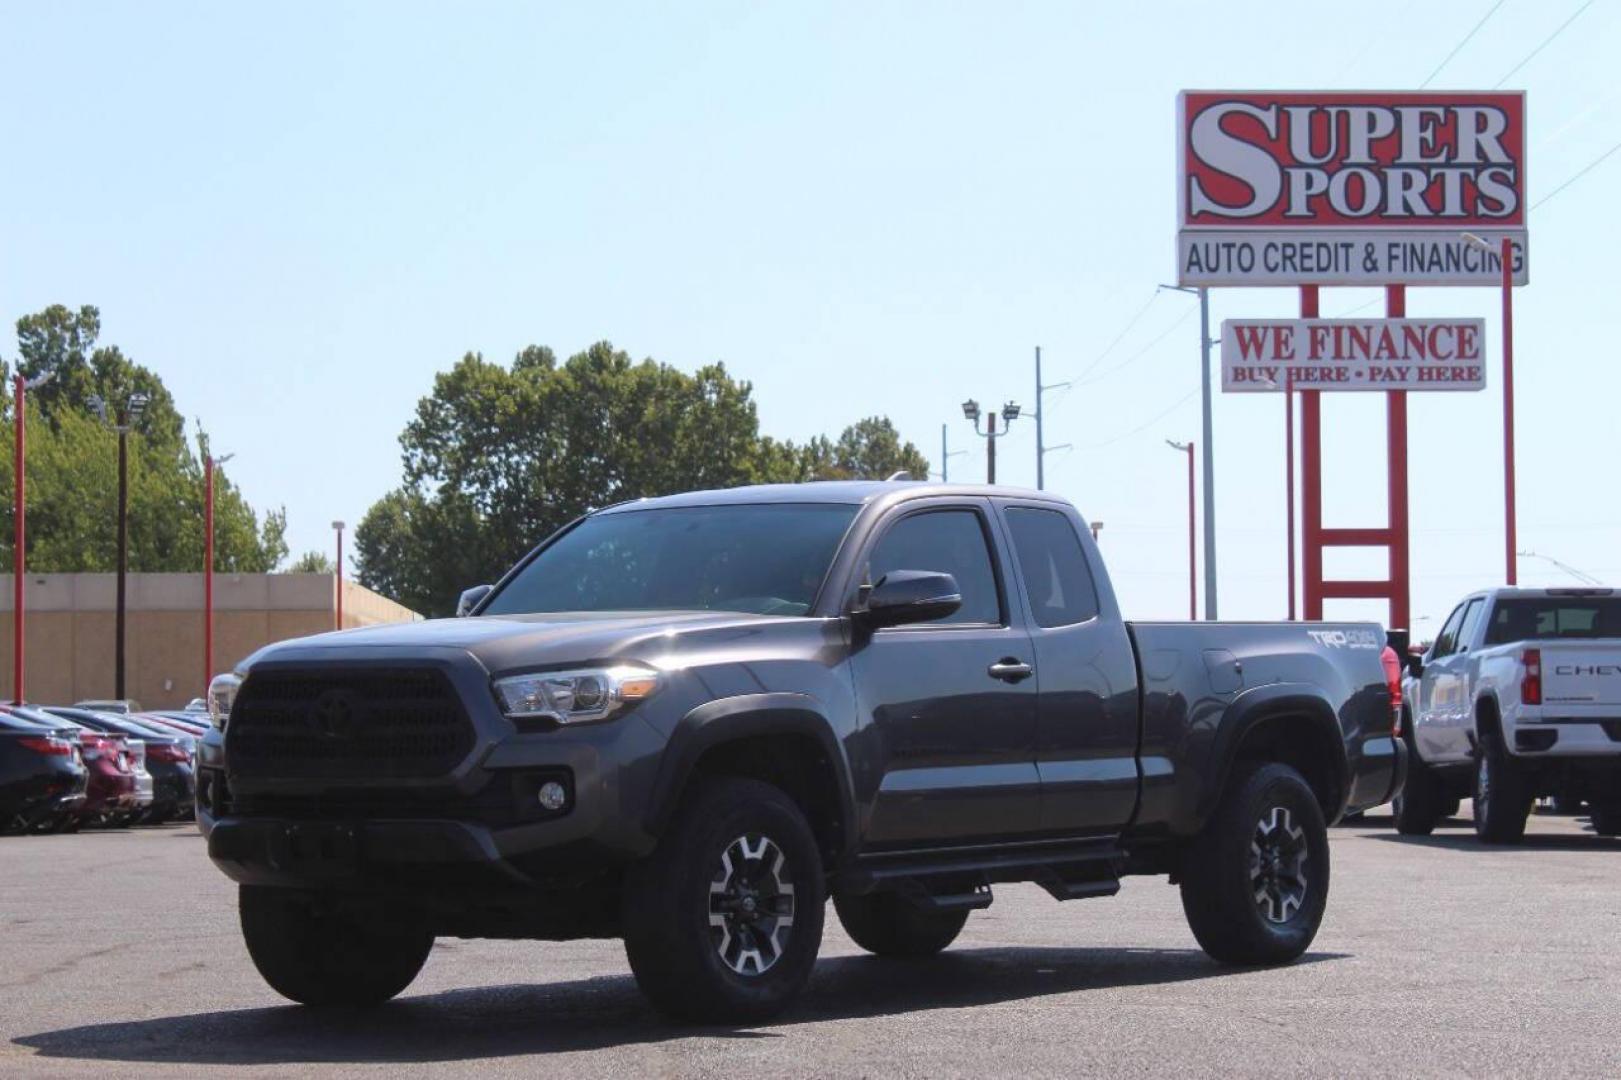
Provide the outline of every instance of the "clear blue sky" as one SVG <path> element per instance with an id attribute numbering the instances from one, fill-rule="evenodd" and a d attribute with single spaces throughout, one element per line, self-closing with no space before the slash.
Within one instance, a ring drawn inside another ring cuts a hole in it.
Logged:
<path id="1" fill-rule="evenodd" d="M 329 546 L 332 518 L 354 521 L 399 478 L 397 434 L 434 375 L 470 349 L 504 360 L 528 342 L 570 353 L 598 339 L 689 369 L 717 359 L 754 384 L 765 431 L 799 440 L 881 411 L 936 460 L 942 421 L 967 455 L 951 459 L 953 477 L 983 475 L 959 402 L 1032 401 L 1031 346 L 1043 344 L 1051 381 L 1091 368 L 1087 383 L 1048 401 L 1049 441 L 1077 447 L 1049 458 L 1048 483 L 1104 523 L 1103 546 L 1131 614 L 1176 617 L 1184 610 L 1183 463 L 1161 440 L 1197 437 L 1197 331 L 1188 296 L 1161 296 L 1108 355 L 1103 352 L 1174 270 L 1174 97 L 1181 87 L 1410 88 L 1425 79 L 1491 3 L 1364 3 L 1353 5 L 1254 4 L 442 5 L 7 4 L 0 40 L 0 316 L 10 320 L 54 302 L 102 308 L 105 338 L 163 375 L 187 416 L 202 418 L 255 506 L 287 505 L 293 551 Z M 1532 281 L 1517 303 L 1522 544 L 1609 579 L 1621 579 L 1621 511 L 1614 488 L 1621 377 L 1615 341 L 1621 153 L 1531 214 Z M 1461 592 L 1498 581 L 1502 566 L 1497 300 L 1492 290 L 1414 289 L 1409 313 L 1488 316 L 1491 387 L 1483 394 L 1414 396 L 1412 448 L 1415 615 L 1439 619 Z M 1283 614 L 1282 400 L 1217 396 L 1220 597 L 1225 618 Z M 1621 139 L 1621 4 L 1600 0 L 1505 84 L 1528 90 L 1532 203 Z M 1329 525 L 1383 524 L 1383 412 L 1372 396 L 1341 395 L 1328 405 Z M 1580 0 L 1508 0 L 1433 80 L 1439 89 L 1494 85 L 1580 6 Z M 1291 315 L 1292 292 L 1219 290 L 1212 317 Z M 1033 482 L 1033 424 L 1021 420 L 1001 448 L 1002 478 Z M 1352 552 L 1330 555 L 1330 572 L 1376 576 L 1379 567 Z M 1325 291 L 1325 316 L 1364 305 L 1370 292 Z M 1569 580 L 1535 559 L 1522 565 L 1527 583 Z M 1329 614 L 1382 616 L 1382 605 L 1345 603 Z"/>

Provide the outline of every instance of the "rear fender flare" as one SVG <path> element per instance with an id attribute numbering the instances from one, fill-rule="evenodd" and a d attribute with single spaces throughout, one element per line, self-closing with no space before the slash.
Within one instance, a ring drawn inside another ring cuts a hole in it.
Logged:
<path id="1" fill-rule="evenodd" d="M 1325 807 L 1325 819 L 1336 820 L 1350 795 L 1350 772 L 1344 733 L 1338 721 L 1334 707 L 1320 689 L 1306 684 L 1278 683 L 1257 688 L 1240 695 L 1224 713 L 1218 725 L 1212 745 L 1209 768 L 1196 805 L 1197 818 L 1201 826 L 1214 810 L 1232 777 L 1240 748 L 1246 737 L 1264 723 L 1282 716 L 1289 716 L 1293 722 L 1308 726 L 1320 740 L 1336 748 L 1331 770 L 1336 786 L 1332 807 Z"/>
<path id="2" fill-rule="evenodd" d="M 660 764 L 647 805 L 645 826 L 650 835 L 659 836 L 675 812 L 696 765 L 706 751 L 734 740 L 768 735 L 805 735 L 816 739 L 830 764 L 837 782 L 836 803 L 845 856 L 854 846 L 854 799 L 848 764 L 831 723 L 816 698 L 787 691 L 734 696 L 710 702 L 693 709 L 676 724 Z"/>

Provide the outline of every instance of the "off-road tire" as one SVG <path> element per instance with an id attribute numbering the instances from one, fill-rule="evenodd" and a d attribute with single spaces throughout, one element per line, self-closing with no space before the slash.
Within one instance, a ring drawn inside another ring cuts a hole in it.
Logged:
<path id="1" fill-rule="evenodd" d="M 826 890 L 818 842 L 797 805 L 778 788 L 756 780 L 726 777 L 704 781 L 686 797 L 652 854 L 627 873 L 624 903 L 625 948 L 636 982 L 658 1010 L 683 1022 L 752 1023 L 778 1014 L 802 990 L 815 964 L 822 936 Z M 733 892 L 756 892 L 759 907 L 750 909 L 762 923 L 748 923 Z"/>
<path id="2" fill-rule="evenodd" d="M 1191 930 L 1205 952 L 1220 962 L 1238 965 L 1281 964 L 1298 958 L 1311 944 L 1323 918 L 1330 879 L 1328 835 L 1321 808 L 1311 788 L 1296 770 L 1280 763 L 1240 762 L 1208 823 L 1186 850 L 1181 867 L 1181 900 Z M 1302 885 L 1292 903 L 1278 904 L 1270 890 L 1258 887 L 1260 837 L 1281 828 L 1300 835 L 1294 845 L 1305 857 L 1291 867 Z M 1268 913 L 1263 914 L 1261 894 L 1265 893 Z"/>
<path id="3" fill-rule="evenodd" d="M 1422 836 L 1430 835 L 1446 815 L 1445 810 L 1448 801 L 1440 779 L 1433 771 L 1418 758 L 1413 743 L 1408 740 L 1409 768 L 1405 783 L 1393 802 L 1393 817 L 1396 829 L 1401 835 Z"/>
<path id="4" fill-rule="evenodd" d="M 293 1001 L 310 1006 L 368 1006 L 383 1003 L 405 990 L 420 971 L 435 941 L 432 933 L 405 925 L 382 925 L 379 919 L 352 916 L 323 905 L 319 896 L 299 890 L 239 885 L 239 913 L 244 940 L 257 970 L 274 990 Z"/>
<path id="5" fill-rule="evenodd" d="M 968 910 L 927 910 L 892 892 L 876 892 L 858 896 L 835 896 L 834 906 L 841 924 L 852 939 L 865 950 L 879 956 L 897 958 L 919 958 L 934 955 L 948 947 L 959 935 L 968 918 Z"/>
<path id="6" fill-rule="evenodd" d="M 1532 803 L 1532 796 L 1517 765 L 1506 752 L 1495 735 L 1487 734 L 1481 737 L 1477 759 L 1476 784 L 1473 805 L 1475 833 L 1482 842 L 1490 844 L 1515 844 L 1523 839 Z"/>

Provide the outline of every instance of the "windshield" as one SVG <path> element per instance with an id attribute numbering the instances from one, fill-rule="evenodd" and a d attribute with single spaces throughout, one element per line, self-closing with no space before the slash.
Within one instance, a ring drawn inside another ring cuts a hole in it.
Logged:
<path id="1" fill-rule="evenodd" d="M 599 611 L 717 610 L 796 617 L 808 612 L 858 506 L 841 504 L 752 504 L 617 512 L 588 518 L 540 553 L 488 602 L 479 614 Z"/>
<path id="2" fill-rule="evenodd" d="M 1549 597 L 1545 598 L 1514 598 L 1498 601 L 1485 639 L 1488 646 L 1524 640 L 1621 637 L 1621 597 Z"/>

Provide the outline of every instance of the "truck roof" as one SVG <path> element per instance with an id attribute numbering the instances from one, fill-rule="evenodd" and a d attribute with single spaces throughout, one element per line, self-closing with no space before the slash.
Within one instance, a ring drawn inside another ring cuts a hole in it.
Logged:
<path id="1" fill-rule="evenodd" d="M 861 504 L 896 501 L 938 495 L 990 496 L 1065 503 L 1063 499 L 1047 492 L 1010 486 L 901 481 L 816 481 L 794 484 L 755 485 L 691 492 L 627 501 L 611 506 L 600 512 L 607 513 L 654 508 L 775 503 L 830 503 Z"/>
<path id="2" fill-rule="evenodd" d="M 1529 587 L 1498 587 L 1479 590 L 1466 596 L 1465 600 L 1478 596 L 1493 599 L 1508 599 L 1523 598 L 1540 599 L 1552 597 L 1594 597 L 1614 595 L 1616 590 L 1608 587 L 1576 585 L 1537 588 Z"/>

